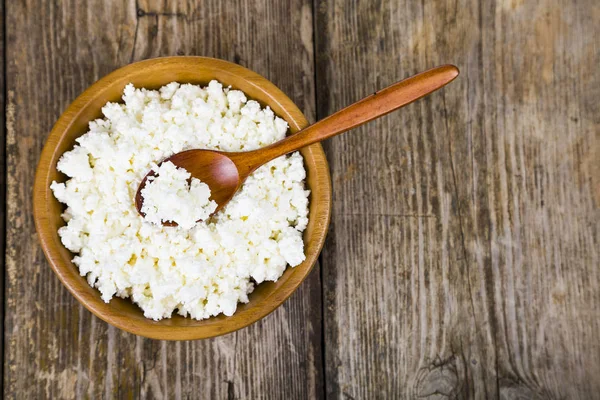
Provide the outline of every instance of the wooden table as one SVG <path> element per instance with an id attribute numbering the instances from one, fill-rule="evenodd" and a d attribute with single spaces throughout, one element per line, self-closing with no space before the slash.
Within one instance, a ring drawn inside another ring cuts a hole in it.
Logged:
<path id="1" fill-rule="evenodd" d="M 2 76 L 6 149 L 2 187 L 6 189 L 4 289 L 4 395 L 9 398 L 187 398 L 226 399 L 525 398 L 600 399 L 600 151 L 599 1 L 589 0 L 440 0 L 432 1 L 258 0 L 127 0 L 5 0 L 1 47 L 4 62 Z M 444 90 L 351 133 L 330 140 L 325 145 L 333 177 L 334 201 L 330 233 L 319 264 L 301 288 L 276 312 L 247 329 L 211 340 L 175 343 L 150 340 L 124 333 L 93 317 L 64 289 L 48 266 L 38 244 L 32 217 L 31 190 L 37 160 L 48 132 L 65 107 L 92 82 L 120 66 L 145 58 L 182 54 L 211 56 L 237 62 L 267 77 L 287 93 L 313 121 L 404 77 L 447 61 L 459 65 L 462 76 Z"/>

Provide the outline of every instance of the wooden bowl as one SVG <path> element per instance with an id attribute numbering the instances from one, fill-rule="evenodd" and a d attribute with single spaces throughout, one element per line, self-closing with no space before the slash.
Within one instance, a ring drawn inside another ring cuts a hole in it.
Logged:
<path id="1" fill-rule="evenodd" d="M 72 103 L 59 119 L 52 130 L 43 149 L 36 173 L 34 189 L 34 216 L 36 228 L 44 252 L 52 268 L 66 288 L 91 312 L 106 322 L 131 333 L 156 339 L 183 340 L 208 338 L 235 331 L 261 319 L 283 303 L 302 282 L 312 269 L 323 246 L 330 218 L 331 198 L 331 184 L 328 165 L 321 145 L 317 144 L 301 149 L 307 171 L 307 185 L 311 191 L 308 226 L 304 234 L 306 261 L 293 268 L 288 267 L 278 282 L 264 282 L 256 287 L 247 304 L 240 304 L 235 314 L 229 318 L 223 315 L 200 321 L 176 315 L 169 319 L 155 321 L 145 318 L 140 308 L 128 299 L 113 298 L 108 304 L 103 301 L 98 290 L 89 286 L 85 278 L 80 276 L 78 268 L 71 261 L 74 255 L 63 246 L 57 233 L 58 229 L 65 224 L 60 215 L 65 207 L 55 199 L 49 187 L 52 181 L 65 181 L 66 177 L 57 171 L 56 164 L 61 155 L 72 148 L 76 139 L 87 131 L 89 122 L 101 116 L 101 108 L 108 102 L 120 102 L 125 84 L 132 83 L 137 87 L 156 89 L 173 81 L 206 85 L 212 78 L 243 91 L 251 98 L 271 107 L 277 115 L 286 119 L 293 134 L 308 124 L 306 119 L 296 105 L 279 89 L 263 77 L 243 67 L 222 60 L 200 57 L 169 57 L 148 60 L 128 65 L 111 73 L 91 86 Z"/>

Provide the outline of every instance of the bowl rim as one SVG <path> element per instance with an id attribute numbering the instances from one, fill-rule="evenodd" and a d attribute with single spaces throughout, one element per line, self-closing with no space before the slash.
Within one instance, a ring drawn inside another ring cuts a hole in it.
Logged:
<path id="1" fill-rule="evenodd" d="M 53 170 L 53 164 L 62 154 L 58 155 L 56 150 L 61 140 L 82 113 L 97 97 L 134 71 L 144 70 L 173 63 L 175 68 L 182 63 L 201 65 L 207 68 L 227 73 L 243 80 L 265 94 L 268 105 L 276 104 L 281 109 L 286 111 L 286 120 L 295 131 L 303 128 L 309 124 L 302 112 L 287 95 L 267 79 L 255 72 L 239 65 L 220 59 L 196 56 L 174 56 L 154 58 L 128 64 L 99 79 L 76 98 L 59 117 L 46 140 L 37 165 L 33 190 L 33 206 L 34 222 L 41 246 L 50 266 L 61 282 L 78 301 L 93 314 L 107 323 L 130 333 L 154 339 L 171 340 L 190 340 L 214 337 L 230 333 L 250 325 L 262 319 L 284 303 L 306 278 L 312 270 L 324 245 L 331 216 L 332 195 L 331 178 L 327 161 L 322 146 L 318 143 L 305 148 L 320 165 L 325 183 L 320 192 L 318 214 L 309 218 L 318 218 L 311 239 L 316 241 L 316 250 L 306 255 L 306 260 L 294 269 L 304 266 L 302 274 L 292 274 L 282 286 L 264 298 L 259 306 L 245 320 L 235 319 L 235 314 L 220 328 L 213 326 L 180 326 L 164 324 L 145 318 L 139 321 L 133 321 L 130 317 L 111 312 L 109 303 L 98 304 L 99 294 L 94 299 L 79 290 L 80 285 L 74 280 L 67 276 L 66 268 L 77 268 L 72 262 L 64 263 L 58 248 L 63 244 L 58 245 L 49 226 L 49 203 L 53 198 L 49 185 L 50 174 Z M 271 301 L 265 301 L 274 297 Z"/>

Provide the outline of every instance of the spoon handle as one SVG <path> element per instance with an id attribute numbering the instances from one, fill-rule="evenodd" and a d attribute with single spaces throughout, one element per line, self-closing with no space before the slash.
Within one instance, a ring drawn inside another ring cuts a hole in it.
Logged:
<path id="1" fill-rule="evenodd" d="M 413 102 L 453 81 L 459 74 L 458 68 L 453 65 L 443 65 L 418 74 L 396 83 L 365 98 L 278 142 L 266 147 L 246 154 L 253 153 L 250 169 L 254 169 L 273 159 L 314 143 L 319 142 L 363 124 Z"/>

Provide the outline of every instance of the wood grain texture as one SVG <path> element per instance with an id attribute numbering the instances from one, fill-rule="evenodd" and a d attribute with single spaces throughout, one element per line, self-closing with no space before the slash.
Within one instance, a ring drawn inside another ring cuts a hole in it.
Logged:
<path id="1" fill-rule="evenodd" d="M 4 344 L 4 394 L 6 398 L 321 398 L 497 398 L 600 398 L 600 286 L 598 229 L 600 224 L 600 143 L 598 23 L 600 7 L 594 0 L 489 1 L 315 0 L 313 17 L 310 0 L 225 2 L 217 0 L 58 1 L 6 0 L 6 58 L 7 227 Z M 234 61 L 261 73 L 278 85 L 314 120 L 315 85 L 320 119 L 388 84 L 435 65 L 450 62 L 459 65 L 462 76 L 447 89 L 326 144 L 334 178 L 334 216 L 323 260 L 323 305 L 317 270 L 289 301 L 263 321 L 237 333 L 202 342 L 167 343 L 139 338 L 109 327 L 78 304 L 48 268 L 34 232 L 30 201 L 34 170 L 45 137 L 64 108 L 94 80 L 131 61 L 174 54 L 208 55 Z M 321 332 L 324 336 L 325 361 L 321 359 Z M 313 56 L 313 19 L 316 45 Z"/>
<path id="2" fill-rule="evenodd" d="M 4 305 L 4 281 L 5 261 L 6 225 L 6 173 L 5 169 L 6 151 L 6 137 L 7 117 L 11 115 L 11 110 L 5 108 L 5 66 L 3 61 L 0 65 L 0 109 L 5 111 L 0 113 L 0 203 L 0 269 L 3 273 L 0 273 L 0 300 Z M 0 5 L 0 59 L 5 60 L 4 7 L 4 1 Z M 0 312 L 0 332 L 4 332 L 4 306 Z M 3 354 L 4 345 L 3 340 L 0 343 L 0 354 Z M 3 363 L 0 367 L 0 376 L 3 376 Z"/>
<path id="3" fill-rule="evenodd" d="M 599 154 L 600 114 L 597 107 L 600 84 L 597 22 L 600 17 L 598 1 L 474 1 L 470 0 L 421 2 L 390 0 L 349 2 L 339 1 L 316 1 L 318 117 L 322 117 L 400 78 L 441 63 L 455 63 L 461 70 L 461 77 L 445 89 L 354 132 L 328 141 L 326 148 L 333 175 L 334 192 L 333 219 L 322 262 L 325 310 L 324 315 L 326 392 L 328 397 L 350 399 L 373 398 L 598 398 L 600 386 L 600 300 L 598 239 L 600 191 Z"/>
<path id="4" fill-rule="evenodd" d="M 320 296 L 318 268 L 285 304 L 261 322 L 239 332 L 211 340 L 180 343 L 169 343 L 144 339 L 120 331 L 91 316 L 63 287 L 47 265 L 37 243 L 31 213 L 31 188 L 35 167 L 44 139 L 55 121 L 67 105 L 92 82 L 116 68 L 135 60 L 162 55 L 188 54 L 212 56 L 235 61 L 265 75 L 286 92 L 304 111 L 309 118 L 314 118 L 314 87 L 311 4 L 306 1 L 281 2 L 277 1 L 239 2 L 225 6 L 221 1 L 188 2 L 142 1 L 72 1 L 56 2 L 22 0 L 7 2 L 7 16 L 12 21 L 7 30 L 8 104 L 14 111 L 7 138 L 8 190 L 7 295 L 6 299 L 4 395 L 8 398 L 229 398 L 313 398 L 322 396 L 320 332 Z M 290 63 L 289 54 L 295 54 L 295 63 Z"/>

